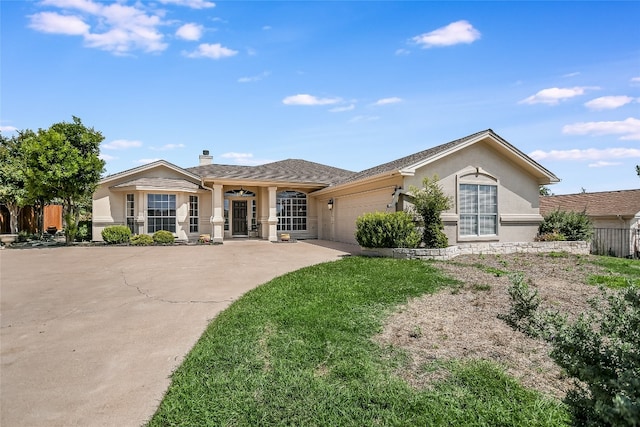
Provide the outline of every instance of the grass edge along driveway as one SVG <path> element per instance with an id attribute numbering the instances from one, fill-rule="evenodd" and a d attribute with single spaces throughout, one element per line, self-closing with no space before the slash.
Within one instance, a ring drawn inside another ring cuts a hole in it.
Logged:
<path id="1" fill-rule="evenodd" d="M 344 259 L 305 268 L 277 278 L 249 292 L 214 319 L 196 345 L 173 375 L 171 384 L 149 426 L 296 425 L 469 425 L 549 426 L 566 425 L 569 420 L 564 404 L 522 387 L 499 367 L 486 362 L 455 362 L 451 376 L 428 390 L 414 390 L 393 374 L 394 367 L 406 362 L 406 356 L 392 348 L 380 348 L 370 338 L 381 329 L 384 316 L 396 306 L 412 298 L 456 283 L 422 261 L 349 257 Z"/>

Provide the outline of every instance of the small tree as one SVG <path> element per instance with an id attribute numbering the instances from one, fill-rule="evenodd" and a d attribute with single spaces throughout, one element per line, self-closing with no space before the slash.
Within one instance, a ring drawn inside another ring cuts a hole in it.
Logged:
<path id="1" fill-rule="evenodd" d="M 33 132 L 28 130 L 20 133 L 17 137 L 6 138 L 0 134 L 0 202 L 4 204 L 9 211 L 10 217 L 10 232 L 14 234 L 18 234 L 18 220 L 22 208 L 32 202 L 32 198 L 27 190 L 25 173 L 26 169 L 25 152 L 25 139 L 33 135 Z"/>
<path id="2" fill-rule="evenodd" d="M 546 215 L 538 230 L 539 236 L 554 234 L 561 234 L 567 240 L 572 241 L 589 240 L 593 234 L 593 225 L 586 212 L 577 212 L 557 210 Z"/>
<path id="3" fill-rule="evenodd" d="M 63 122 L 54 124 L 47 130 L 40 129 L 37 134 L 29 138 L 26 149 L 27 166 L 26 171 L 26 187 L 30 194 L 47 202 L 57 199 L 62 200 L 65 225 L 65 237 L 67 245 L 75 239 L 80 211 L 81 202 L 94 192 L 104 168 L 104 161 L 99 158 L 99 145 L 104 138 L 101 133 L 83 125 L 80 119 L 74 116 L 72 123 Z"/>
<path id="4" fill-rule="evenodd" d="M 438 182 L 438 176 L 434 174 L 433 178 L 425 177 L 423 180 L 423 188 L 418 188 L 414 186 L 410 186 L 410 191 L 413 195 L 413 203 L 415 212 L 421 217 L 423 224 L 423 241 L 427 248 L 443 248 L 448 246 L 448 240 L 443 231 L 444 227 L 441 217 L 441 213 L 451 207 L 451 198 L 444 194 Z"/>

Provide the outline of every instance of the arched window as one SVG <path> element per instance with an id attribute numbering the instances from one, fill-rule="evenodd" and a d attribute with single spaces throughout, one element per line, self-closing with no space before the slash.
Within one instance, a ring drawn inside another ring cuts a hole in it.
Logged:
<path id="1" fill-rule="evenodd" d="M 301 192 L 288 190 L 289 191 L 282 191 L 277 193 L 277 202 L 276 206 L 278 219 L 277 231 L 303 231 L 307 229 L 307 195 Z"/>

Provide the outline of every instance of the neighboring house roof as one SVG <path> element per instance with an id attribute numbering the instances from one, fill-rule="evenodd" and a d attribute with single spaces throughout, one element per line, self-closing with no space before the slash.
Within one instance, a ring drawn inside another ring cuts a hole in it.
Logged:
<path id="1" fill-rule="evenodd" d="M 498 135 L 491 128 L 462 138 L 421 151 L 384 164 L 373 167 L 352 175 L 340 183 L 341 184 L 368 179 L 377 176 L 392 173 L 398 173 L 404 175 L 413 175 L 416 169 L 451 153 L 480 141 L 488 140 L 498 145 L 511 157 L 517 160 L 524 166 L 541 179 L 546 183 L 559 182 L 559 179 L 552 173 L 519 150 Z"/>
<path id="2" fill-rule="evenodd" d="M 220 179 L 243 179 L 261 181 L 283 181 L 295 183 L 315 183 L 319 184 L 330 185 L 340 181 L 354 174 L 354 172 L 317 163 L 299 159 L 288 159 L 275 162 L 254 166 L 238 166 L 213 164 L 188 168 L 186 169 L 192 173 L 206 178 L 210 177 Z"/>
<path id="3" fill-rule="evenodd" d="M 109 188 L 116 189 L 127 189 L 131 188 L 144 189 L 158 189 L 173 190 L 192 191 L 196 191 L 202 188 L 200 185 L 187 180 L 174 178 L 143 177 L 115 185 Z"/>
<path id="4" fill-rule="evenodd" d="M 591 217 L 619 216 L 629 218 L 640 215 L 640 189 L 635 189 L 631 190 L 626 190 L 602 192 L 570 194 L 566 195 L 540 196 L 540 214 L 546 215 L 556 210 L 579 212 L 584 212 Z"/>

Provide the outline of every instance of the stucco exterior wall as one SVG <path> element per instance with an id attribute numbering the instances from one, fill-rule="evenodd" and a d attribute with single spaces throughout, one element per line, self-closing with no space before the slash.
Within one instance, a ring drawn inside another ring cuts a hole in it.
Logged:
<path id="1" fill-rule="evenodd" d="M 533 241 L 542 218 L 539 214 L 539 185 L 536 178 L 512 163 L 486 142 L 479 142 L 418 169 L 414 176 L 405 178 L 405 189 L 411 186 L 422 187 L 422 181 L 425 176 L 430 177 L 437 173 L 444 193 L 452 197 L 452 208 L 444 213 L 445 232 L 449 240 L 450 244 L 479 241 L 506 242 L 524 242 Z M 459 183 L 492 184 L 498 186 L 498 232 L 496 236 L 477 237 L 473 238 L 460 236 L 458 227 L 459 215 Z"/>

